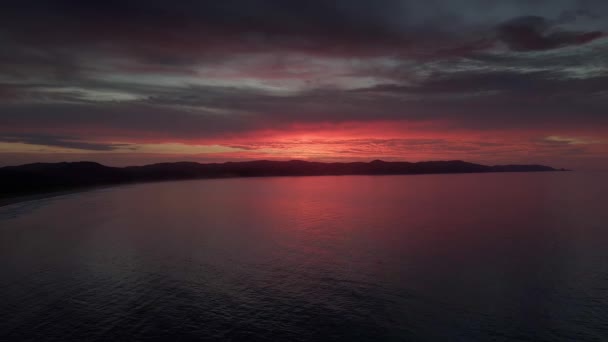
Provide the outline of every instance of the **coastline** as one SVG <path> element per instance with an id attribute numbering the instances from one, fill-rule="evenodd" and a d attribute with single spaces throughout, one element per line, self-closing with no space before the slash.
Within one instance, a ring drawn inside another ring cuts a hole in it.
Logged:
<path id="1" fill-rule="evenodd" d="M 570 172 L 571 170 L 556 170 L 550 171 L 516 171 L 494 172 L 457 172 L 435 173 L 403 174 L 371 174 L 367 175 L 363 174 L 325 175 L 282 175 L 260 176 L 239 176 L 217 177 L 186 178 L 184 179 L 164 179 L 144 181 L 124 182 L 91 186 L 85 186 L 53 191 L 45 191 L 22 194 L 9 195 L 5 196 L 0 196 L 0 208 L 23 202 L 33 201 L 94 190 L 99 189 L 115 187 L 125 185 L 145 184 L 180 181 L 191 181 L 196 180 L 219 179 L 244 178 L 290 177 L 311 177 L 334 176 L 413 176 L 436 175 L 453 175 L 474 174 L 483 175 L 481 174 L 530 173 L 552 173 L 556 172 L 560 173 L 566 171 Z"/>
<path id="2" fill-rule="evenodd" d="M 67 190 L 45 192 L 26 194 L 17 195 L 13 196 L 0 197 L 0 208 L 11 205 L 24 202 L 40 200 L 48 198 L 56 197 L 88 191 L 104 187 L 87 187 L 85 188 L 78 188 Z M 114 186 L 113 184 L 108 186 Z"/>

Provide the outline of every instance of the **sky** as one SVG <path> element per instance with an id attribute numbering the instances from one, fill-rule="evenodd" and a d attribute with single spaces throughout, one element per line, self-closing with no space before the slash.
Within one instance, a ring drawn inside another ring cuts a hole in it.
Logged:
<path id="1" fill-rule="evenodd" d="M 608 1 L 602 0 L 372 0 L 230 0 L 214 1 L 108 0 L 104 1 L 58 0 L 47 1 L 2 1 L 0 28 L 0 166 L 26 163 L 88 160 L 118 166 L 177 161 L 216 162 L 246 160 L 368 161 L 378 159 L 389 161 L 462 160 L 487 164 L 532 163 L 583 170 L 608 170 Z"/>

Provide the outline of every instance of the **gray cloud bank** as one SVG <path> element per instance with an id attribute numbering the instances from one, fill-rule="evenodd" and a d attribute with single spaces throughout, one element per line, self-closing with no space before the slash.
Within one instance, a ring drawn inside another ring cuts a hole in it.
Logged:
<path id="1" fill-rule="evenodd" d="M 301 123 L 391 120 L 444 122 L 449 127 L 486 130 L 568 127 L 605 131 L 608 126 L 608 40 L 608 1 L 541 0 L 537 1 L 345 1 L 232 1 L 22 1 L 5 1 L 0 18 L 0 132 L 3 142 L 17 141 L 95 150 L 113 149 L 103 144 L 80 142 L 84 138 L 132 137 L 167 140 L 222 136 Z M 79 140 L 53 138 L 66 136 Z"/>

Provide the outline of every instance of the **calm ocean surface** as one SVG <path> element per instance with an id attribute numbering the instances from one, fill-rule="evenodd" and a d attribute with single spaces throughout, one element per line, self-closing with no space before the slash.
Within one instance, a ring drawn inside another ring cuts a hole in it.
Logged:
<path id="1" fill-rule="evenodd" d="M 184 181 L 113 187 L 0 207 L 0 341 L 99 341 L 170 340 L 299 341 L 322 340 L 345 341 L 608 341 L 608 173 L 572 172 L 403 176 L 294 177 Z"/>

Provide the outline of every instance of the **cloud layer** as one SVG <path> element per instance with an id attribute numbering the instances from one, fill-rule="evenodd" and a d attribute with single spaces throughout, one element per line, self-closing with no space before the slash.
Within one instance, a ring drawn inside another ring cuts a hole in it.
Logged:
<path id="1" fill-rule="evenodd" d="M 346 1 L 158 1 L 21 1 L 7 1 L 0 16 L 0 159 L 11 164 L 20 153 L 40 151 L 33 158 L 67 152 L 99 159 L 114 153 L 152 153 L 156 147 L 160 158 L 167 158 L 166 150 L 180 157 L 221 158 L 295 157 L 325 159 L 368 159 L 378 157 L 398 159 L 463 157 L 482 162 L 496 159 L 496 145 L 482 145 L 489 138 L 512 152 L 500 152 L 501 161 L 518 161 L 534 154 L 555 163 L 579 163 L 579 157 L 596 166 L 605 155 L 608 132 L 608 4 L 604 1 L 545 0 L 533 1 Z M 176 150 L 159 148 L 163 144 L 183 144 L 182 155 Z M 411 141 L 431 141 L 436 143 L 419 145 Z"/>

